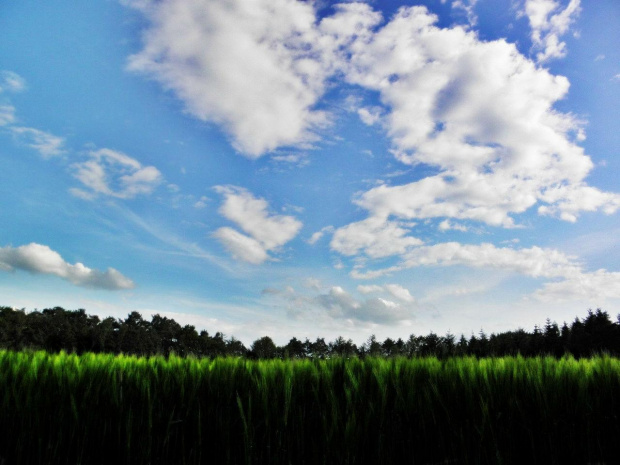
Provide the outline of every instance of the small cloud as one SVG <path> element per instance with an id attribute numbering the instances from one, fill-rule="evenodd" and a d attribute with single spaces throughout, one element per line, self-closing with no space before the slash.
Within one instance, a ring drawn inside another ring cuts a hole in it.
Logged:
<path id="1" fill-rule="evenodd" d="M 566 44 L 559 39 L 567 33 L 570 27 L 580 13 L 580 0 L 571 0 L 564 9 L 560 10 L 560 4 L 554 0 L 526 0 L 523 14 L 528 17 L 532 33 L 531 37 L 535 48 L 541 50 L 536 56 L 538 63 L 543 63 L 554 58 L 562 58 L 567 55 Z"/>
<path id="2" fill-rule="evenodd" d="M 310 161 L 308 155 L 304 153 L 293 153 L 295 154 L 281 155 L 275 155 L 271 157 L 271 160 L 278 163 L 284 163 L 288 164 L 295 165 L 300 168 L 310 165 Z"/>
<path id="3" fill-rule="evenodd" d="M 10 105 L 0 105 L 0 127 L 5 126 L 11 124 L 15 122 L 15 108 Z"/>
<path id="4" fill-rule="evenodd" d="M 310 277 L 311 278 L 306 278 L 303 283 L 304 288 L 312 289 L 317 291 L 321 289 L 321 282 L 319 279 Z"/>
<path id="5" fill-rule="evenodd" d="M 330 225 L 323 228 L 321 230 L 314 233 L 312 235 L 307 241 L 308 244 L 313 245 L 319 241 L 326 233 L 331 233 L 334 231 L 334 227 Z"/>
<path id="6" fill-rule="evenodd" d="M 237 224 L 248 236 L 228 227 L 218 229 L 214 235 L 236 259 L 242 260 L 254 264 L 260 264 L 269 258 L 268 252 L 277 250 L 296 236 L 303 224 L 292 216 L 269 214 L 269 204 L 263 199 L 254 197 L 251 193 L 242 188 L 234 186 L 217 186 L 213 189 L 224 196 L 224 202 L 218 211 L 221 215 Z"/>
<path id="7" fill-rule="evenodd" d="M 478 21 L 478 17 L 475 13 L 475 7 L 478 0 L 454 0 L 452 3 L 452 9 L 461 12 L 466 16 L 469 26 L 472 27 L 476 26 Z"/>
<path id="8" fill-rule="evenodd" d="M 616 74 L 612 79 L 613 81 L 620 82 L 620 73 L 618 74 Z"/>
<path id="9" fill-rule="evenodd" d="M 209 200 L 209 198 L 205 196 L 201 196 L 199 200 L 198 201 L 194 203 L 194 208 L 201 209 L 205 208 L 206 207 Z"/>
<path id="10" fill-rule="evenodd" d="M 262 295 L 278 295 L 282 293 L 283 292 L 278 289 L 270 287 L 263 289 L 261 292 Z"/>
<path id="11" fill-rule="evenodd" d="M 520 243 L 520 239 L 516 238 L 513 238 L 513 239 L 501 241 L 501 244 L 516 244 Z"/>
<path id="12" fill-rule="evenodd" d="M 330 243 L 331 249 L 344 255 L 350 256 L 362 253 L 371 258 L 381 258 L 405 253 L 411 247 L 418 246 L 423 243 L 420 239 L 408 235 L 409 231 L 406 226 L 400 222 L 389 220 L 385 217 L 375 216 L 340 228 L 336 230 Z"/>
<path id="13" fill-rule="evenodd" d="M 378 285 L 358 285 L 357 288 L 358 292 L 362 293 L 363 294 L 378 293 L 383 291 L 383 287 Z"/>
<path id="14" fill-rule="evenodd" d="M 450 220 L 446 219 L 440 223 L 438 227 L 440 231 L 444 232 L 450 230 L 455 230 L 463 232 L 466 232 L 470 229 L 466 226 L 458 223 L 452 223 Z"/>
<path id="15" fill-rule="evenodd" d="M 130 289 L 134 287 L 134 282 L 113 268 L 109 268 L 104 272 L 86 267 L 83 263 L 69 264 L 58 253 L 47 246 L 35 243 L 26 245 L 15 248 L 8 246 L 0 249 L 0 269 L 7 271 L 21 270 L 36 274 L 47 274 L 57 276 L 79 286 L 98 289 L 113 290 Z"/>
<path id="16" fill-rule="evenodd" d="M 69 188 L 69 193 L 75 197 L 80 198 L 80 199 L 89 201 L 93 200 L 96 196 L 93 192 L 88 192 L 82 189 L 76 188 Z"/>
<path id="17" fill-rule="evenodd" d="M 241 233 L 229 227 L 221 227 L 212 235 L 218 239 L 235 259 L 247 262 L 251 264 L 260 264 L 266 261 L 269 257 L 265 248 L 258 240 Z"/>
<path id="18" fill-rule="evenodd" d="M 386 284 L 384 287 L 392 296 L 404 302 L 411 303 L 415 301 L 414 297 L 411 295 L 409 290 L 397 284 Z"/>
<path id="19" fill-rule="evenodd" d="M 13 135 L 23 144 L 38 151 L 45 159 L 65 153 L 63 147 L 65 139 L 47 132 L 28 127 L 11 127 L 10 130 Z"/>
<path id="20" fill-rule="evenodd" d="M 368 126 L 372 126 L 379 122 L 381 119 L 382 108 L 378 107 L 365 107 L 357 110 L 358 115 L 364 124 Z"/>
<path id="21" fill-rule="evenodd" d="M 121 152 L 105 148 L 89 152 L 89 160 L 84 162 L 72 164 L 73 176 L 92 192 L 74 188 L 70 190 L 72 194 L 84 199 L 93 199 L 99 194 L 123 199 L 127 199 L 142 195 L 150 194 L 162 181 L 162 174 L 153 166 L 143 167 L 138 161 Z"/>
<path id="22" fill-rule="evenodd" d="M 282 208 L 283 213 L 284 212 L 291 212 L 299 214 L 301 214 L 305 211 L 304 207 L 288 204 Z"/>
<path id="23" fill-rule="evenodd" d="M 378 293 L 389 293 L 393 297 L 403 302 L 409 303 L 413 303 L 415 300 L 413 296 L 411 295 L 409 290 L 397 284 L 387 284 L 382 286 L 378 285 L 357 285 L 357 291 L 363 294 Z"/>
<path id="24" fill-rule="evenodd" d="M 599 54 L 599 56 L 598 54 L 594 61 L 596 62 L 604 60 L 607 57 L 603 54 Z"/>
<path id="25" fill-rule="evenodd" d="M 26 89 L 26 81 L 20 76 L 16 73 L 11 71 L 0 71 L 0 93 L 5 92 L 20 92 Z"/>

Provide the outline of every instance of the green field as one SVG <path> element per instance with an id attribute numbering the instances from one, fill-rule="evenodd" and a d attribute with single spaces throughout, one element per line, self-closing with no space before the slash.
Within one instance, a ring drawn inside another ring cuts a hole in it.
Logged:
<path id="1" fill-rule="evenodd" d="M 553 464 L 619 463 L 620 451 L 620 359 L 608 357 L 586 359 L 524 358 L 379 359 L 283 360 L 253 361 L 236 358 L 210 359 L 118 356 L 108 355 L 0 351 L 0 463 L 11 464 L 328 464 L 532 463 Z"/>

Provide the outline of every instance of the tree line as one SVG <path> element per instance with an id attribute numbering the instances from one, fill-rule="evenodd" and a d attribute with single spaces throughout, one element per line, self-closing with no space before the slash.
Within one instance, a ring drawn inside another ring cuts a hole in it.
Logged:
<path id="1" fill-rule="evenodd" d="M 101 319 L 97 316 L 87 315 L 84 309 L 68 310 L 58 307 L 27 312 L 23 309 L 0 307 L 0 348 L 13 350 L 40 349 L 52 352 L 62 351 L 81 353 L 85 352 L 145 355 L 191 355 L 199 357 L 238 356 L 253 358 L 306 358 L 355 357 L 434 356 L 442 358 L 454 356 L 473 356 L 480 357 L 518 355 L 526 356 L 549 355 L 559 357 L 569 353 L 578 358 L 603 353 L 620 356 L 620 315 L 612 322 L 608 313 L 599 309 L 595 311 L 589 310 L 585 318 L 576 318 L 570 325 L 565 322 L 560 326 L 548 319 L 543 327 L 535 326 L 531 333 L 522 329 L 487 335 L 481 330 L 478 335 L 456 337 L 450 333 L 440 336 L 432 332 L 425 336 L 410 335 L 408 340 L 387 338 L 381 342 L 374 335 L 358 347 L 352 340 L 341 337 L 328 343 L 322 338 L 300 340 L 294 337 L 285 345 L 279 346 L 267 335 L 253 342 L 249 348 L 233 337 L 228 338 L 220 332 L 211 335 L 205 330 L 197 331 L 193 325 L 182 326 L 174 320 L 157 314 L 152 316 L 151 321 L 145 320 L 140 313 L 133 311 L 123 320 L 110 317 Z"/>

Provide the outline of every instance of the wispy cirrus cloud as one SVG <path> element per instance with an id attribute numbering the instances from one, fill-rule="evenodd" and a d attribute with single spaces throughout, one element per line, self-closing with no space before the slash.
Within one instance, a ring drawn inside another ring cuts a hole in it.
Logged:
<path id="1" fill-rule="evenodd" d="M 89 268 L 81 263 L 70 264 L 63 259 L 60 254 L 45 245 L 34 243 L 29 244 L 17 247 L 8 246 L 0 248 L 0 269 L 6 271 L 23 270 L 31 273 L 53 275 L 61 278 L 79 286 L 97 289 L 111 290 L 132 289 L 135 285 L 132 281 L 113 268 L 108 268 L 105 272 Z"/>
<path id="2" fill-rule="evenodd" d="M 543 286 L 531 296 L 539 300 L 554 301 L 576 298 L 618 298 L 620 294 L 620 273 L 601 269 L 593 272 L 585 271 L 583 266 L 576 257 L 567 255 L 557 250 L 537 247 L 526 248 L 498 247 L 487 242 L 479 245 L 463 244 L 456 242 L 448 242 L 414 248 L 402 255 L 399 264 L 387 268 L 364 271 L 359 267 L 352 271 L 351 276 L 358 279 L 374 279 L 407 269 L 421 267 L 438 267 L 463 266 L 474 268 L 495 269 L 544 280 Z"/>
<path id="3" fill-rule="evenodd" d="M 4 105 L 0 105 L 0 127 L 3 126 L 9 125 L 15 122 L 15 109 L 12 105 L 6 104 L 2 104 Z"/>
<path id="4" fill-rule="evenodd" d="M 141 195 L 151 194 L 164 179 L 158 169 L 153 166 L 144 166 L 135 159 L 121 152 L 105 148 L 88 152 L 88 161 L 72 164 L 73 176 L 81 182 L 87 190 L 76 188 L 69 190 L 73 195 L 86 199 L 93 199 L 98 195 L 102 195 L 124 199 L 129 199 Z"/>
<path id="5" fill-rule="evenodd" d="M 11 126 L 9 130 L 19 142 L 37 151 L 43 158 L 50 158 L 67 152 L 64 146 L 65 138 L 31 127 L 15 126 Z M 15 119 L 13 118 L 11 122 Z"/>
<path id="6" fill-rule="evenodd" d="M 25 79 L 18 74 L 12 71 L 4 70 L 0 72 L 0 93 L 5 92 L 14 92 L 12 93 L 20 92 L 26 89 L 27 85 Z"/>

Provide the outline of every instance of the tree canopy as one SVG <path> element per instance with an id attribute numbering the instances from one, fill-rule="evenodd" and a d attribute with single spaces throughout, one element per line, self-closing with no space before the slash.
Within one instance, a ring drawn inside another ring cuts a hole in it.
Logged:
<path id="1" fill-rule="evenodd" d="M 227 338 L 220 331 L 211 336 L 206 330 L 197 331 L 193 325 L 182 326 L 174 320 L 157 314 L 152 316 L 150 321 L 144 319 L 139 312 L 131 312 L 124 320 L 107 317 L 102 320 L 97 316 L 88 315 L 84 309 L 68 310 L 58 307 L 28 312 L 0 306 L 0 348 L 14 350 L 41 349 L 53 352 L 63 351 L 80 353 L 89 352 L 122 353 L 140 355 L 171 354 L 213 357 L 222 356 L 241 356 L 251 358 L 308 358 L 351 357 L 436 356 L 442 358 L 453 356 L 500 356 L 520 354 L 524 356 L 573 354 L 577 358 L 603 353 L 620 356 L 620 315 L 612 322 L 608 313 L 600 309 L 589 310 L 585 318 L 577 318 L 570 324 L 564 322 L 561 326 L 547 318 L 544 327 L 535 326 L 531 333 L 521 329 L 488 335 L 482 331 L 477 335 L 455 337 L 450 333 L 440 336 L 432 332 L 425 336 L 410 335 L 407 340 L 386 338 L 382 343 L 373 335 L 364 343 L 358 346 L 352 340 L 339 337 L 330 343 L 319 337 L 313 342 L 308 339 L 303 341 L 294 337 L 285 345 L 277 346 L 270 336 L 264 336 L 253 342 L 249 348 L 233 337 Z"/>

